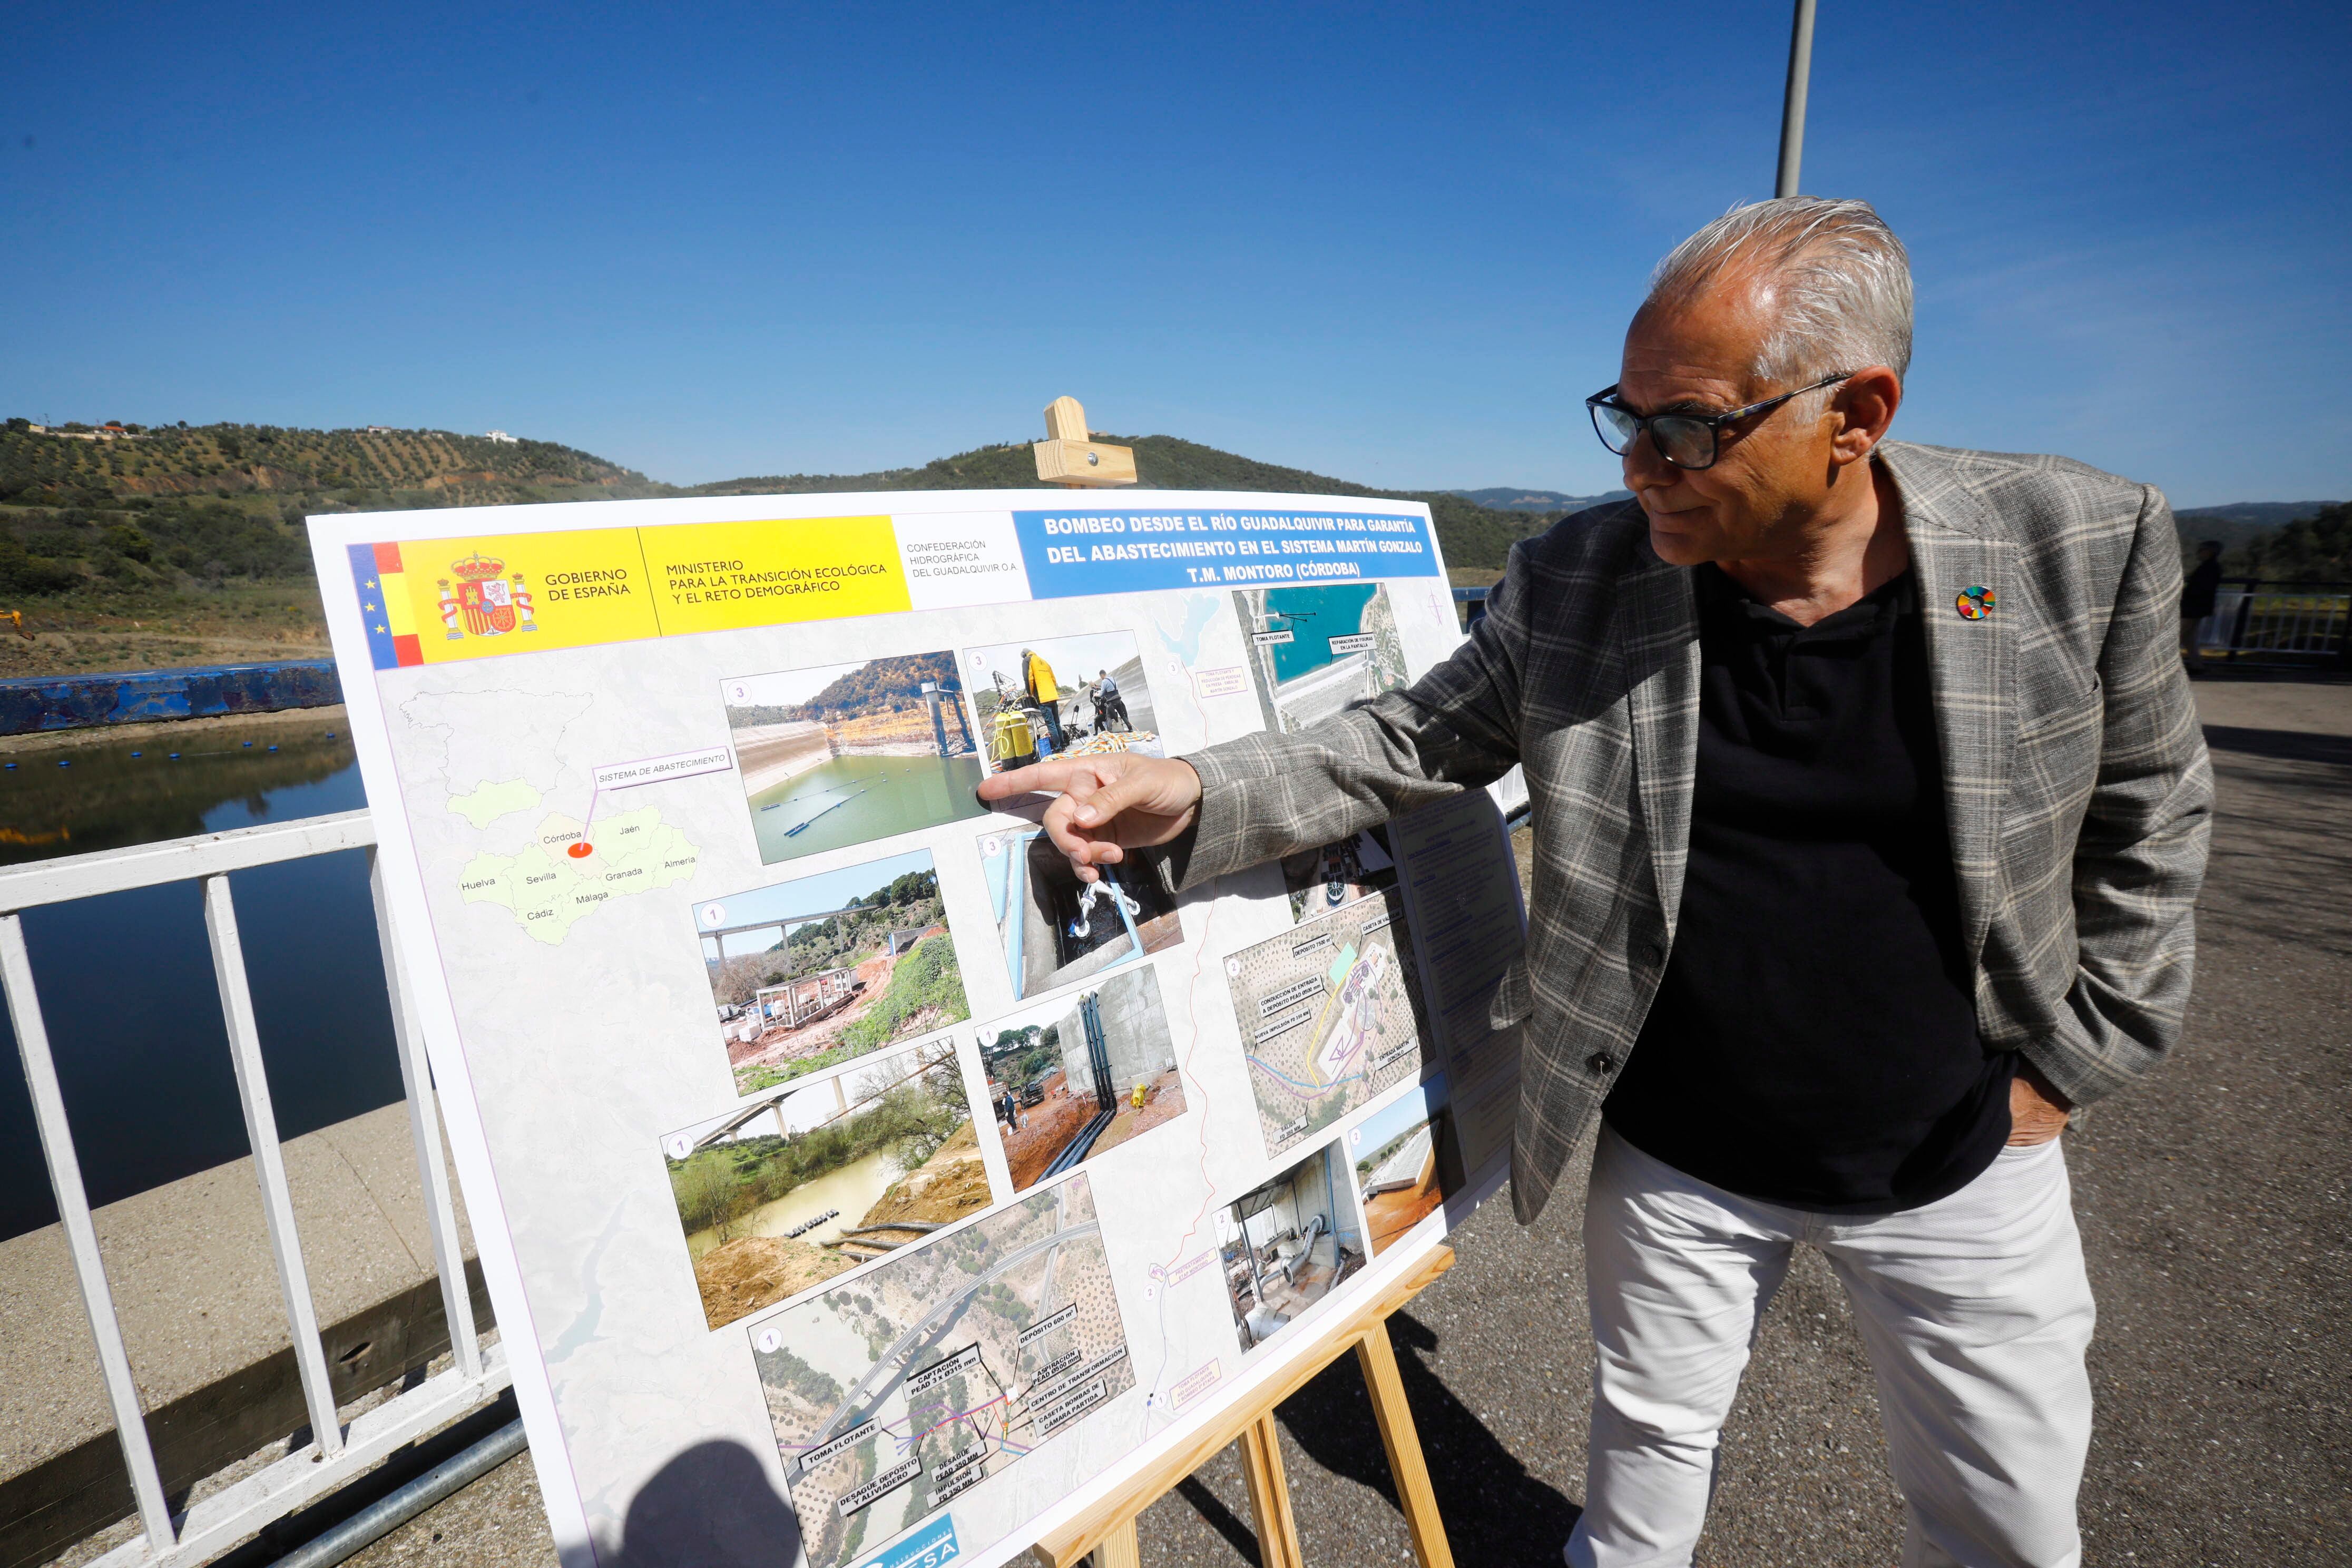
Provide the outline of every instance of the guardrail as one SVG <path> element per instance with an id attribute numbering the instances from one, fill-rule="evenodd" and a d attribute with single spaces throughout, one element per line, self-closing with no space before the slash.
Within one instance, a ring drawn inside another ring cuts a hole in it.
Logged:
<path id="1" fill-rule="evenodd" d="M 2233 661 L 2263 663 L 2331 659 L 2352 665 L 2352 585 L 2326 583 L 2302 584 L 2226 579 L 2216 595 L 2214 614 L 2200 623 L 2195 638 L 2200 652 L 2220 653 Z"/>
<path id="2" fill-rule="evenodd" d="M 357 811 L 0 868 L 0 983 L 16 1034 L 48 1172 L 143 1533 L 98 1561 L 98 1568 L 201 1564 L 346 1482 L 394 1450 L 484 1405 L 511 1382 L 503 1353 L 482 1344 L 475 1323 L 428 1067 L 390 920 L 369 813 Z M 201 879 L 205 921 L 237 1086 L 311 1433 L 310 1443 L 175 1514 L 170 1507 L 117 1319 L 20 921 L 24 910 L 133 889 Z M 228 878 L 236 870 L 355 848 L 365 849 L 403 1081 L 454 1365 L 345 1421 L 340 1417 L 299 1239 Z"/>
<path id="3" fill-rule="evenodd" d="M 2267 583 L 2252 579 L 2225 580 L 2216 595 L 2215 614 L 2200 621 L 2193 637 L 2201 653 L 2220 655 L 2236 663 L 2306 663 L 2331 659 L 2352 668 L 2352 584 Z M 1466 626 L 1484 617 L 1488 587 L 1454 587 L 1452 594 Z"/>

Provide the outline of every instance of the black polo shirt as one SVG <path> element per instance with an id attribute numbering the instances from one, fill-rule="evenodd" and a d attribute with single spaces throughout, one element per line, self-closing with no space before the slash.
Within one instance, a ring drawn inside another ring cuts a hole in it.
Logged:
<path id="1" fill-rule="evenodd" d="M 1696 569 L 1703 668 L 1690 849 L 1673 950 L 1654 1003 L 1603 1114 L 1621 1137 L 1687 1174 L 1739 1194 L 1822 1213 L 1884 1213 L 1932 1202 L 1964 1186 L 1990 1165 L 2007 1139 L 2013 1054 L 1987 1051 L 1978 1037 L 1946 819 L 1920 607 L 1910 573 L 1808 628 L 1750 598 L 1728 575 L 1707 564 Z"/>

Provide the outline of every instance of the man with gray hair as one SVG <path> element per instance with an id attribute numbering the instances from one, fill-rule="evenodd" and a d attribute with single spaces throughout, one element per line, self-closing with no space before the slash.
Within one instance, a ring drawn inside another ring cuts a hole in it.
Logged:
<path id="1" fill-rule="evenodd" d="M 1525 765 L 1535 848 L 1527 954 L 1497 988 L 1492 1020 L 1522 1032 L 1522 1090 L 1511 1164 L 1518 1218 L 1534 1221 L 1589 1126 L 1600 1123 L 1582 1222 L 1596 1370 L 1586 1500 L 1565 1555 L 1578 1568 L 1688 1563 L 1705 1519 L 1718 1439 L 1758 1324 L 1799 1243 L 1820 1248 L 1845 1289 L 1874 1369 L 1911 1565 L 2077 1564 L 2075 1503 L 2092 1416 L 2084 1356 L 2095 1319 L 2059 1138 L 2072 1109 L 2132 1083 L 2171 1048 L 2186 1006 L 2211 776 L 2174 644 L 2180 564 L 2170 510 L 2158 491 L 2061 458 L 1960 451 L 1889 441 L 1910 355 L 1912 289 L 1905 248 L 1866 203 L 1794 197 L 1737 208 L 1668 256 L 1626 333 L 1619 382 L 1586 401 L 1635 499 L 1579 514 L 1519 546 L 1463 647 L 1419 681 L 1297 734 L 1254 736 L 1176 760 L 1087 757 L 996 776 L 983 796 L 1057 790 L 1045 823 L 1084 879 L 1150 846 L 1186 886 L 1336 839 Z"/>

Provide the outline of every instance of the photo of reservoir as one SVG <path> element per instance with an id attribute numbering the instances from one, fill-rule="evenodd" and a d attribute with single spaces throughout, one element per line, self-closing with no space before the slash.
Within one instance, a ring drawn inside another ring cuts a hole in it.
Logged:
<path id="1" fill-rule="evenodd" d="M 1441 1073 L 1370 1116 L 1349 1132 L 1347 1142 L 1371 1252 L 1376 1258 L 1438 1209 L 1466 1184 L 1462 1154 L 1448 1101 L 1447 1079 Z"/>
<path id="2" fill-rule="evenodd" d="M 1186 1103 L 1155 969 L 1141 965 L 1116 972 L 1094 986 L 983 1026 L 977 1031 L 992 1112 L 1014 1190 L 1020 1192 L 1183 1116 Z"/>
<path id="3" fill-rule="evenodd" d="M 787 1090 L 663 1138 L 662 1150 L 709 1327 L 714 1331 L 989 1206 L 991 1194 L 952 1038 L 880 1058 L 819 1083 Z"/>
<path id="4" fill-rule="evenodd" d="M 1151 862 L 1102 867 L 1098 881 L 1083 883 L 1041 828 L 984 833 L 978 844 L 1007 974 L 1016 998 L 1028 998 L 1084 980 L 1180 942 L 1183 935 L 1174 899 L 1162 885 Z"/>
<path id="5" fill-rule="evenodd" d="M 985 814 L 971 794 L 983 774 L 980 748 L 963 703 L 953 655 L 942 650 L 723 680 L 722 692 L 761 859 L 771 864 Z"/>
<path id="6" fill-rule="evenodd" d="M 1383 585 L 1376 582 L 1241 590 L 1234 595 L 1236 615 L 1249 650 L 1249 664 L 1267 729 L 1278 733 L 1295 731 L 1406 683 L 1405 665 L 1400 632 Z"/>
<path id="7" fill-rule="evenodd" d="M 699 904 L 694 910 L 709 984 L 738 1094 L 754 1093 L 963 1020 L 970 1016 L 957 952 L 947 926 L 930 854 L 918 850 Z"/>
<path id="8" fill-rule="evenodd" d="M 1079 756 L 1125 751 L 1163 756 L 1156 709 L 1134 636 L 1119 631 L 1043 639 L 963 650 L 963 669 L 981 729 L 990 772 L 1001 772 L 1055 756 Z"/>

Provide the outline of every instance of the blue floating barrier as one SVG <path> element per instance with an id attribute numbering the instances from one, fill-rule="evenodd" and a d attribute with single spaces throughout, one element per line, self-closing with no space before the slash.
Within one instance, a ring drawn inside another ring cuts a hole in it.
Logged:
<path id="1" fill-rule="evenodd" d="M 278 746 L 275 744 L 271 744 L 267 747 L 267 751 L 274 752 L 279 750 Z"/>
<path id="2" fill-rule="evenodd" d="M 58 765 L 61 768 L 68 767 L 72 764 L 69 759 L 61 759 Z"/>
<path id="3" fill-rule="evenodd" d="M 134 751 L 130 755 L 134 759 L 141 758 L 144 752 L 138 751 Z"/>
<path id="4" fill-rule="evenodd" d="M 171 760 L 178 760 L 182 754 L 176 752 L 169 753 Z"/>
<path id="5" fill-rule="evenodd" d="M 249 740 L 242 743 L 245 749 L 249 749 L 253 746 L 254 742 Z"/>

